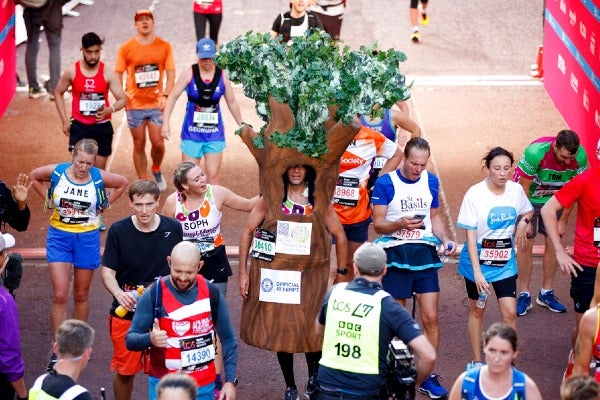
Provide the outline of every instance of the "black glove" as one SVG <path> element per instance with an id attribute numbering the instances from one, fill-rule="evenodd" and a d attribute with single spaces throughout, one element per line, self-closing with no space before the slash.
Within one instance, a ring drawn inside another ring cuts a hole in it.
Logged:
<path id="1" fill-rule="evenodd" d="M 23 259 L 20 253 L 11 253 L 4 272 L 3 281 L 4 285 L 9 291 L 12 295 L 15 289 L 19 288 L 23 272 L 22 263 Z"/>

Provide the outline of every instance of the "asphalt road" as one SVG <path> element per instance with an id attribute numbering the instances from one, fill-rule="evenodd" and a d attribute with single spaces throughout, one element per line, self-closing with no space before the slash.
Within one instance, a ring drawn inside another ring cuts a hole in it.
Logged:
<path id="1" fill-rule="evenodd" d="M 455 0 L 429 2 L 430 26 L 422 29 L 422 43 L 415 45 L 409 41 L 408 1 L 349 0 L 342 30 L 342 40 L 353 48 L 376 41 L 384 49 L 391 47 L 404 51 L 409 58 L 400 68 L 414 84 L 409 102 L 412 115 L 420 124 L 432 147 L 431 169 L 439 175 L 443 189 L 445 214 L 450 228 L 461 242 L 465 233 L 453 230 L 460 203 L 467 188 L 483 178 L 481 159 L 490 148 L 499 145 L 513 151 L 518 159 L 527 143 L 540 136 L 553 134 L 566 127 L 539 82 L 529 79 L 530 68 L 542 39 L 542 0 L 523 2 L 500 2 L 489 0 L 470 2 Z M 65 18 L 62 47 L 63 67 L 79 58 L 80 37 L 90 30 L 106 38 L 102 58 L 109 66 L 114 65 L 118 45 L 134 34 L 133 16 L 136 9 L 152 7 L 155 13 L 156 33 L 173 44 L 178 72 L 194 60 L 195 39 L 190 0 L 137 1 L 97 0 L 94 6 L 78 6 L 79 18 Z M 0 168 L 2 178 L 10 183 L 19 171 L 28 172 L 36 166 L 66 160 L 67 139 L 60 133 L 60 123 L 53 104 L 46 99 L 31 100 L 22 92 L 17 94 L 0 122 L 0 141 L 3 151 Z M 539 384 L 545 399 L 558 399 L 558 388 L 569 348 L 570 332 L 574 320 L 567 279 L 557 274 L 556 292 L 571 310 L 564 314 L 553 314 L 538 307 L 517 322 L 522 350 L 517 363 Z M 50 290 L 45 261 L 29 259 L 21 289 L 17 292 L 28 386 L 44 370 L 50 350 L 49 314 Z M 440 306 L 441 342 L 436 371 L 444 377 L 444 384 L 449 388 L 471 357 L 466 331 L 467 305 L 464 284 L 456 273 L 456 264 L 450 262 L 441 272 L 442 298 Z M 240 344 L 239 399 L 281 399 L 285 386 L 274 354 Z M 98 333 L 92 361 L 80 380 L 98 398 L 100 387 L 107 387 L 108 398 L 112 398 L 110 366 L 111 349 L 105 319 L 111 301 L 96 273 L 91 293 L 92 304 L 90 321 Z M 220 41 L 227 41 L 249 30 L 268 31 L 276 14 L 287 9 L 287 1 L 252 0 L 226 0 Z M 238 137 L 229 129 L 221 181 L 240 194 L 249 196 L 258 193 L 256 164 Z M 131 160 L 132 142 L 124 121 L 124 113 L 119 112 L 113 118 L 116 134 L 110 169 L 133 180 L 135 176 Z M 31 194 L 32 221 L 28 232 L 16 235 L 19 247 L 44 248 L 48 216 L 42 212 L 42 200 Z M 225 212 L 223 228 L 227 245 L 237 246 L 239 227 L 246 220 L 243 213 Z M 230 281 L 228 301 L 237 330 L 241 304 L 235 278 Z M 243 97 L 241 88 L 235 88 L 245 120 L 259 128 L 252 101 Z M 180 159 L 179 141 L 174 137 L 169 144 L 164 169 L 168 176 Z M 123 199 L 116 203 L 107 218 L 109 223 L 130 213 L 127 202 Z M 307 378 L 303 356 L 297 355 L 297 384 L 302 387 Z M 47 73 L 47 46 L 42 42 L 39 60 L 39 73 Z M 135 399 L 146 399 L 145 378 L 136 378 Z M 184 103 L 180 98 L 171 123 L 177 127 L 182 120 Z M 497 306 L 491 301 L 486 326 L 499 318 Z M 24 45 L 18 48 L 19 74 L 24 77 Z M 537 292 L 541 280 L 539 266 L 534 273 L 532 290 Z M 226 112 L 226 126 L 235 126 Z M 167 194 L 174 189 L 170 183 Z"/>

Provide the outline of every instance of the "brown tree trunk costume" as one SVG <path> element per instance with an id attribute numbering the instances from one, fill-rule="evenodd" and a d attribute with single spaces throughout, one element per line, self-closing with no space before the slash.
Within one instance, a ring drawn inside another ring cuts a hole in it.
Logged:
<path id="1" fill-rule="evenodd" d="M 246 125 L 240 136 L 258 163 L 260 187 L 265 200 L 265 216 L 262 228 L 272 232 L 277 232 L 277 221 L 312 223 L 310 255 L 296 255 L 276 253 L 274 260 L 269 262 L 251 258 L 249 274 L 249 289 L 248 298 L 243 305 L 240 328 L 241 338 L 249 345 L 273 351 L 296 353 L 320 351 L 322 346 L 321 338 L 316 335 L 315 322 L 327 288 L 330 260 L 331 239 L 326 227 L 326 215 L 338 177 L 340 157 L 359 129 L 358 121 L 348 126 L 332 120 L 336 109 L 330 108 L 331 117 L 325 125 L 329 151 L 320 159 L 309 157 L 292 148 L 281 148 L 270 142 L 269 137 L 275 132 L 288 132 L 294 125 L 294 118 L 290 106 L 275 101 L 271 98 L 269 103 L 272 117 L 266 129 L 263 149 L 257 148 L 252 140 L 259 135 Z M 281 207 L 284 191 L 282 177 L 290 166 L 299 164 L 308 165 L 316 170 L 313 212 L 306 216 L 284 214 Z M 287 304 L 259 301 L 261 268 L 292 271 L 301 271 L 301 304 Z"/>

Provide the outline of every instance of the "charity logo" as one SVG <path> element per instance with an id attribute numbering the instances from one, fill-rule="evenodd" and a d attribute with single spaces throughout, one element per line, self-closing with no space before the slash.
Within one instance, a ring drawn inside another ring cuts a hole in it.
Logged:
<path id="1" fill-rule="evenodd" d="M 189 321 L 173 321 L 172 326 L 173 331 L 177 333 L 179 336 L 183 336 L 190 329 L 191 325 Z"/>

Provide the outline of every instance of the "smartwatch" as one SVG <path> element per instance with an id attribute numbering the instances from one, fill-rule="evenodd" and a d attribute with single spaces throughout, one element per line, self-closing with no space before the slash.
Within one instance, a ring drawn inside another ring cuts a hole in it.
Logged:
<path id="1" fill-rule="evenodd" d="M 235 377 L 231 380 L 230 380 L 225 381 L 231 383 L 236 387 L 237 387 L 239 382 L 238 378 L 236 377 Z"/>

